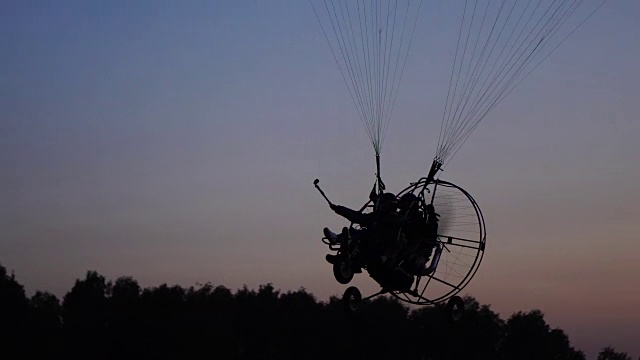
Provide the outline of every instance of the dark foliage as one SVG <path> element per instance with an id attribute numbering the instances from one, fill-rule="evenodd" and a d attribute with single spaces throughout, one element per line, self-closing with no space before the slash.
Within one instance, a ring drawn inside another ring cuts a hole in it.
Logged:
<path id="1" fill-rule="evenodd" d="M 569 339 L 562 330 L 550 328 L 540 311 L 519 312 L 504 321 L 486 305 L 481 305 L 472 297 L 465 297 L 466 311 L 462 320 L 454 324 L 446 320 L 444 305 L 410 309 L 393 298 L 379 297 L 364 303 L 356 313 L 347 313 L 338 298 L 333 297 L 327 302 L 320 302 L 303 289 L 282 293 L 269 284 L 261 286 L 257 291 L 245 287 L 233 293 L 225 287 L 208 284 L 187 288 L 165 285 L 143 289 L 131 277 L 122 277 L 113 282 L 90 270 L 64 297 L 62 304 L 51 293 L 39 292 L 28 299 L 22 286 L 0 265 L 0 335 L 2 356 L 20 354 L 19 358 L 108 359 L 376 359 L 478 359 L 543 359 L 574 360 L 585 359 L 584 354 L 570 346 Z M 599 360 L 627 360 L 628 356 L 607 346 L 598 356 Z"/>
<path id="2" fill-rule="evenodd" d="M 597 360 L 632 360 L 632 359 L 627 353 L 623 352 L 616 352 L 614 348 L 610 346 L 607 346 L 600 351 L 598 355 Z"/>

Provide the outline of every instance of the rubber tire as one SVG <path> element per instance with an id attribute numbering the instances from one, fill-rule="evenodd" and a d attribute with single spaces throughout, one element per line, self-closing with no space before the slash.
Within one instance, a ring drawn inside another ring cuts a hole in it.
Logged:
<path id="1" fill-rule="evenodd" d="M 346 310 L 349 312 L 353 312 L 356 311 L 362 302 L 362 296 L 358 288 L 354 286 L 350 286 L 350 287 L 346 289 L 343 295 L 342 300 Z"/>
<path id="2" fill-rule="evenodd" d="M 352 268 L 350 263 L 344 258 L 338 258 L 333 265 L 333 273 L 335 278 L 339 283 L 344 284 L 348 284 L 352 280 L 354 276 L 354 272 Z"/>
<path id="3" fill-rule="evenodd" d="M 457 322 L 461 320 L 463 316 L 465 307 L 464 302 L 462 298 L 458 296 L 452 296 L 448 301 L 446 305 L 446 311 L 448 319 L 452 322 Z"/>

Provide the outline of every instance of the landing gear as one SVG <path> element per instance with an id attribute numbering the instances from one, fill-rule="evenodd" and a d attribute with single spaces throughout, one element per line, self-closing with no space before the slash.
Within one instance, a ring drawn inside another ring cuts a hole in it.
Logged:
<path id="1" fill-rule="evenodd" d="M 362 296 L 359 290 L 355 286 L 351 286 L 345 290 L 343 297 L 342 296 L 342 301 L 346 309 L 351 312 L 356 311 L 362 302 Z"/>
<path id="2" fill-rule="evenodd" d="M 452 322 L 457 322 L 461 320 L 463 316 L 464 312 L 464 302 L 462 298 L 458 296 L 452 296 L 448 301 L 446 305 L 446 310 L 448 319 Z"/>
<path id="3" fill-rule="evenodd" d="M 339 283 L 344 284 L 348 284 L 352 280 L 354 276 L 354 272 L 352 266 L 350 262 L 346 257 L 341 256 L 336 258 L 333 264 L 333 272 L 334 276 Z"/>

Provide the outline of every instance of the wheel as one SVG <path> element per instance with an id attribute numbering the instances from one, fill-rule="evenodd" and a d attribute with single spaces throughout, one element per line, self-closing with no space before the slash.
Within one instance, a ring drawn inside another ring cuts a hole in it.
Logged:
<path id="1" fill-rule="evenodd" d="M 450 321 L 455 322 L 461 320 L 464 312 L 464 302 L 462 298 L 458 296 L 453 296 L 448 300 L 446 307 L 447 315 Z"/>
<path id="2" fill-rule="evenodd" d="M 345 290 L 342 300 L 345 307 L 348 311 L 353 311 L 357 310 L 362 301 L 362 296 L 359 290 L 356 287 L 352 286 Z"/>
<path id="3" fill-rule="evenodd" d="M 340 257 L 336 259 L 333 265 L 333 270 L 334 276 L 339 283 L 343 284 L 347 284 L 353 279 L 354 273 L 353 268 L 352 270 L 351 263 L 345 257 Z"/>

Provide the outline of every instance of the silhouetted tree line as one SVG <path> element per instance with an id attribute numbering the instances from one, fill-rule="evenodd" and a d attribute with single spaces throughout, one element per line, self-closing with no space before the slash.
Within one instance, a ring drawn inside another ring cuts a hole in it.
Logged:
<path id="1" fill-rule="evenodd" d="M 164 285 L 144 289 L 131 277 L 122 277 L 113 282 L 90 270 L 84 279 L 78 280 L 60 302 L 53 294 L 38 291 L 29 300 L 22 286 L 0 264 L 0 358 L 95 359 L 329 359 L 411 359 L 572 360 L 585 359 L 584 353 L 572 347 L 566 334 L 560 329 L 551 329 L 540 311 L 519 312 L 504 321 L 486 305 L 481 305 L 472 297 L 465 297 L 466 309 L 464 319 L 452 325 L 447 319 L 444 306 L 426 307 L 411 310 L 395 299 L 382 297 L 364 303 L 356 313 L 347 313 L 338 298 L 333 297 L 327 302 L 320 302 L 303 289 L 283 293 L 268 285 L 260 286 L 257 291 L 244 288 L 232 293 L 227 287 L 208 284 L 186 288 Z M 632 360 L 628 355 L 607 347 L 598 355 L 598 360 Z"/>

